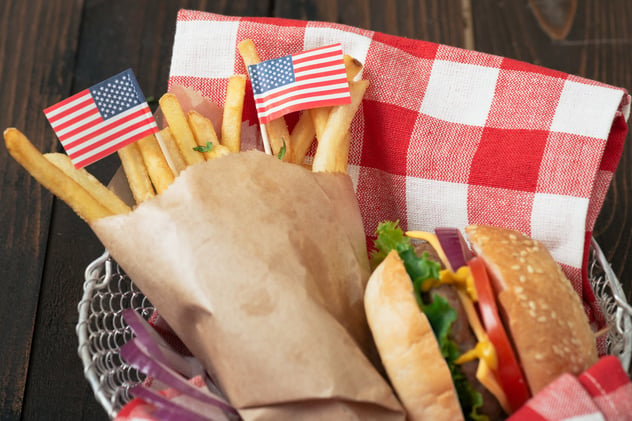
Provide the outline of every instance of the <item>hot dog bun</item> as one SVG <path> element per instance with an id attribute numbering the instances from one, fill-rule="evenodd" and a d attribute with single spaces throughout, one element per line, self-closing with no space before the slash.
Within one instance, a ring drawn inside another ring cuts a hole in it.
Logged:
<path id="1" fill-rule="evenodd" d="M 463 416 L 448 367 L 440 352 L 439 347 L 427 318 L 420 310 L 413 292 L 412 282 L 397 252 L 392 250 L 371 275 L 366 288 L 364 303 L 368 321 L 384 366 L 395 390 L 407 411 L 410 420 L 462 420 Z"/>

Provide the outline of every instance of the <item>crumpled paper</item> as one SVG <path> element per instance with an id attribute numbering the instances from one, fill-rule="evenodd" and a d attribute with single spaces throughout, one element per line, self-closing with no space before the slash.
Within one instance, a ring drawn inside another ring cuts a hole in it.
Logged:
<path id="1" fill-rule="evenodd" d="M 363 310 L 362 297 L 369 270 L 363 226 L 351 179 L 347 175 L 312 173 L 301 166 L 289 164 L 258 151 L 249 151 L 198 164 L 185 169 L 165 193 L 139 205 L 132 213 L 104 218 L 92 224 L 92 228 L 113 257 L 146 295 L 192 353 L 201 361 L 245 419 L 404 419 L 404 414 L 390 387 L 373 363 L 377 358 Z"/>

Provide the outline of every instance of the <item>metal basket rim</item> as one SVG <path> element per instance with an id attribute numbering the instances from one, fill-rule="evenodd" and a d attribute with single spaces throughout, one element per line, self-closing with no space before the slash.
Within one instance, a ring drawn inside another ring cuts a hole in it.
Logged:
<path id="1" fill-rule="evenodd" d="M 84 374 L 92 389 L 96 399 L 106 411 L 111 419 L 115 418 L 118 412 L 111 401 L 103 392 L 99 377 L 92 368 L 92 361 L 88 341 L 88 321 L 90 306 L 90 300 L 96 290 L 106 287 L 112 278 L 112 263 L 109 252 L 105 250 L 103 254 L 88 265 L 84 273 L 83 295 L 77 307 L 79 316 L 76 328 L 76 333 L 78 337 L 78 354 L 82 362 Z M 604 278 L 610 289 L 617 306 L 617 310 L 615 315 L 617 327 L 622 334 L 624 343 L 623 350 L 618 357 L 627 373 L 632 359 L 632 307 L 628 302 L 622 287 L 617 277 L 596 240 L 592 237 L 591 246 L 595 252 L 595 257 L 604 272 Z"/>

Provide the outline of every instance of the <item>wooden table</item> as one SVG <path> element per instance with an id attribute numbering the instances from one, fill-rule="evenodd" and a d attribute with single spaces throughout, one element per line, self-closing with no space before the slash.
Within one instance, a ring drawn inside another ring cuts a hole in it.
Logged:
<path id="1" fill-rule="evenodd" d="M 579 0 L 568 34 L 557 40 L 537 22 L 535 2 L 524 0 L 422 0 L 416 1 L 318 0 L 231 0 L 227 1 L 141 0 L 3 0 L 0 7 L 0 128 L 15 126 L 25 131 L 41 151 L 54 151 L 60 147 L 42 113 L 42 109 L 127 67 L 133 67 L 147 96 L 159 96 L 166 88 L 176 15 L 179 8 L 199 9 L 230 15 L 251 15 L 334 21 L 393 34 L 469 48 L 522 60 L 623 87 L 632 88 L 632 3 L 628 0 Z M 41 187 L 0 148 L 0 261 L 0 416 L 1 420 L 34 419 L 107 419 L 83 376 L 77 349 L 75 330 L 78 315 L 76 307 L 82 293 L 83 271 L 87 264 L 102 253 L 103 248 L 87 226 L 68 208 Z M 632 144 L 628 141 L 594 233 L 629 296 L 632 291 Z M 115 155 L 91 166 L 90 171 L 102 180 L 109 180 L 118 164 Z M 544 11 L 544 17 L 556 17 L 555 11 Z"/>

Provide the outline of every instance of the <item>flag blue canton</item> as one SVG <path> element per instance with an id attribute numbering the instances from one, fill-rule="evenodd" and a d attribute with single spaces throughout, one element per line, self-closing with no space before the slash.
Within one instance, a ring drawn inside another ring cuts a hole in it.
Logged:
<path id="1" fill-rule="evenodd" d="M 106 120 L 146 101 L 131 69 L 129 69 L 88 88 L 103 119 Z"/>
<path id="2" fill-rule="evenodd" d="M 292 62 L 292 55 L 283 57 L 248 66 L 248 70 L 250 76 L 254 94 L 257 95 L 270 90 L 295 82 L 294 68 Z"/>

